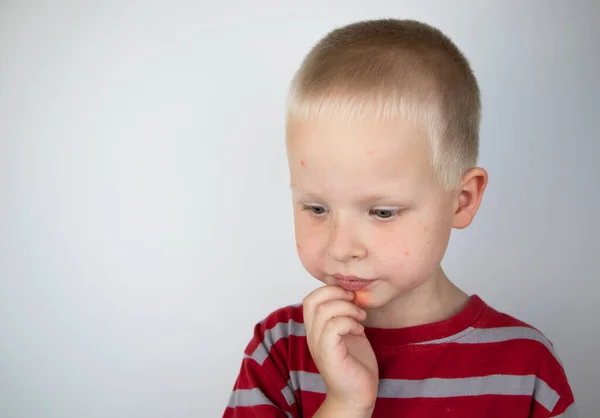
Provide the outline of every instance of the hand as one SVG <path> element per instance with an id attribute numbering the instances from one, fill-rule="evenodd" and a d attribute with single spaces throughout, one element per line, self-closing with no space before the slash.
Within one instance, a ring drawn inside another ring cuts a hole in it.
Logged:
<path id="1" fill-rule="evenodd" d="M 366 319 L 366 313 L 352 302 L 355 293 L 336 286 L 324 286 L 310 293 L 303 301 L 304 319 L 309 349 L 315 363 L 324 380 L 327 391 L 327 402 L 347 411 L 351 410 L 360 413 L 372 411 L 377 397 L 378 381 L 378 365 L 372 348 L 364 333 L 364 327 L 358 322 Z"/>

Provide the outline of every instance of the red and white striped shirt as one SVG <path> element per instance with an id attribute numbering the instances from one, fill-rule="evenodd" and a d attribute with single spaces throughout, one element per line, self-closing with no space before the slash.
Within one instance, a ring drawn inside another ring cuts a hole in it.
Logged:
<path id="1" fill-rule="evenodd" d="M 377 357 L 380 379 L 373 417 L 463 418 L 530 417 L 537 418 L 548 417 L 577 418 L 573 395 L 563 368 L 551 343 L 536 329 L 514 318 L 493 309 L 474 294 L 461 312 L 442 322 L 400 329 L 367 328 L 365 332 Z M 326 387 L 310 355 L 306 340 L 302 306 L 290 306 L 275 311 L 255 327 L 253 338 L 246 349 L 239 374 L 223 418 L 312 417 L 325 399 Z"/>

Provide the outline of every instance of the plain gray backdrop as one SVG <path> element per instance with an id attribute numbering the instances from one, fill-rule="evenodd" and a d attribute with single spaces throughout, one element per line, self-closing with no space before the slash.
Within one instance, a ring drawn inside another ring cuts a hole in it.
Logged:
<path id="1" fill-rule="evenodd" d="M 283 133 L 284 104 L 288 83 L 304 55 L 317 40 L 333 28 L 357 20 L 382 17 L 413 18 L 437 25 L 468 55 L 481 87 L 484 105 L 480 164 L 490 172 L 490 183 L 479 214 L 471 228 L 454 233 L 444 265 L 450 277 L 467 292 L 479 294 L 488 303 L 541 329 L 557 348 L 567 370 L 583 418 L 600 411 L 600 327 L 599 184 L 595 165 L 600 155 L 600 2 L 596 1 L 250 1 L 0 1 L 0 416 L 8 418 L 35 417 L 218 417 L 223 412 L 254 324 L 277 307 L 297 302 L 319 284 L 302 269 L 295 252 Z"/>

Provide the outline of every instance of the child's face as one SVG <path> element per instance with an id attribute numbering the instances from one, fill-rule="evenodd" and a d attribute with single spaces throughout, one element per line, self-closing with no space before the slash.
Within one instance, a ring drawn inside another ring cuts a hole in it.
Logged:
<path id="1" fill-rule="evenodd" d="M 294 208 L 296 241 L 300 260 L 308 272 L 322 282 L 332 285 L 349 284 L 333 275 L 354 276 L 358 278 L 373 280 L 363 292 L 368 294 L 368 306 L 379 307 L 405 294 L 438 274 L 448 242 L 458 204 L 457 192 L 444 190 L 437 180 L 430 163 L 429 143 L 422 129 L 400 122 L 371 123 L 361 122 L 346 123 L 336 120 L 312 121 L 291 124 L 288 133 L 288 152 Z"/>

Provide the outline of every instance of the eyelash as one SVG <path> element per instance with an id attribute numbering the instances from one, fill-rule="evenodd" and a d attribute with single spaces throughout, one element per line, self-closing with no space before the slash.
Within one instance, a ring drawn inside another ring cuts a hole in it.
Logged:
<path id="1" fill-rule="evenodd" d="M 401 209 L 372 209 L 369 211 L 370 215 L 374 215 L 373 211 L 374 212 L 380 211 L 391 212 L 391 216 L 384 218 L 377 216 L 376 217 L 381 220 L 386 220 L 391 219 L 397 216 L 401 211 Z M 325 213 L 325 212 L 317 214 L 312 211 L 316 208 L 321 208 L 327 211 L 323 206 L 317 205 L 301 204 L 302 207 L 301 210 L 311 212 L 311 215 L 319 217 Z"/>

